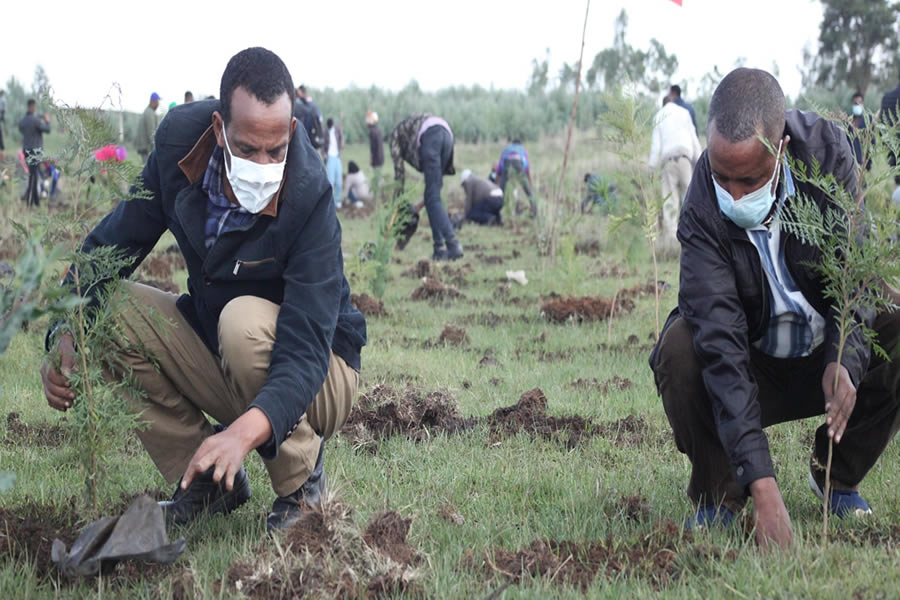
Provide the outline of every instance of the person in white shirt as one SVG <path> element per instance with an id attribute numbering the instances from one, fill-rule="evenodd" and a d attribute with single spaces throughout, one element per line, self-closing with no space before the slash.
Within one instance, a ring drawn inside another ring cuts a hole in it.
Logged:
<path id="1" fill-rule="evenodd" d="M 344 183 L 344 187 L 348 202 L 357 208 L 363 208 L 367 202 L 371 204 L 372 196 L 367 179 L 364 172 L 360 170 L 357 163 L 351 160 L 348 164 L 348 174 Z"/>
<path id="2" fill-rule="evenodd" d="M 692 174 L 693 168 L 701 154 L 700 143 L 689 112 L 675 103 L 667 96 L 663 101 L 663 108 L 655 115 L 651 149 L 648 164 L 651 169 L 661 169 L 663 205 L 660 236 L 658 245 L 664 254 L 676 254 L 679 247 L 676 235 L 678 219 Z"/>

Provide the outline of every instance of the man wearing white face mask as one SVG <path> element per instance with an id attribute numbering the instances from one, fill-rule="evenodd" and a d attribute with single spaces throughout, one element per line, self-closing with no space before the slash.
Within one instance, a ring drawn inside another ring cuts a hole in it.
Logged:
<path id="1" fill-rule="evenodd" d="M 840 517 L 871 513 L 858 487 L 896 432 L 900 393 L 898 342 L 900 338 L 900 313 L 878 315 L 861 313 L 854 316 L 879 334 L 879 343 L 893 354 L 887 359 L 875 355 L 859 329 L 851 335 L 839 365 L 834 307 L 813 264 L 820 258 L 820 251 L 781 228 L 775 216 L 778 206 L 803 193 L 823 209 L 828 201 L 820 189 L 793 179 L 784 153 L 809 166 L 814 160 L 852 195 L 857 190 L 858 166 L 842 128 L 814 114 L 785 109 L 784 96 L 776 80 L 764 71 L 740 68 L 725 76 L 711 99 L 708 121 L 708 147 L 698 162 L 678 227 L 681 254 L 679 299 L 649 360 L 677 446 L 693 463 L 688 493 L 697 510 L 688 526 L 728 525 L 752 495 L 757 539 L 762 546 L 791 544 L 791 522 L 778 486 L 764 428 L 774 424 L 825 414 L 825 423 L 816 430 L 809 475 L 811 490 L 821 498 L 829 437 L 835 441 L 830 509 Z M 831 387 L 836 372 L 840 375 L 837 393 Z M 765 137 L 774 150 L 767 150 L 759 136 Z"/>
<path id="2" fill-rule="evenodd" d="M 241 463 L 254 448 L 263 459 L 277 497 L 267 521 L 268 530 L 282 530 L 298 520 L 301 504 L 318 505 L 325 491 L 323 443 L 344 424 L 357 391 L 361 349 L 366 340 L 365 320 L 349 302 L 349 287 L 342 270 L 341 233 L 329 185 L 319 158 L 292 116 L 293 82 L 282 60 L 264 48 L 249 48 L 231 58 L 221 79 L 220 100 L 194 102 L 168 114 L 160 126 L 141 179 L 148 198 L 122 202 L 90 234 L 82 247 L 87 251 L 103 246 L 117 247 L 136 259 L 126 276 L 144 259 L 167 229 L 174 235 L 188 268 L 188 293 L 180 297 L 127 281 L 128 304 L 119 325 L 124 335 L 121 357 L 146 397 L 131 400 L 147 425 L 138 435 L 166 481 L 179 484 L 171 501 L 161 503 L 168 523 L 187 523 L 203 512 L 229 513 L 250 498 L 250 483 Z M 59 354 L 58 362 L 48 359 L 41 368 L 45 394 L 51 407 L 65 411 L 76 401 L 67 377 L 74 365 L 75 351 L 64 324 L 48 331 L 47 346 Z M 146 348 L 154 360 L 128 351 L 135 346 Z M 221 423 L 214 428 L 207 415 Z"/>

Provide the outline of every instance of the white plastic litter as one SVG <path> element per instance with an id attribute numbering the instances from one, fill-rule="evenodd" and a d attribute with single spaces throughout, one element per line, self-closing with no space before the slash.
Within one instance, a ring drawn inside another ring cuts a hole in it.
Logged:
<path id="1" fill-rule="evenodd" d="M 528 283 L 524 270 L 519 270 L 515 271 L 506 271 L 506 275 L 508 279 L 516 282 L 524 286 Z"/>

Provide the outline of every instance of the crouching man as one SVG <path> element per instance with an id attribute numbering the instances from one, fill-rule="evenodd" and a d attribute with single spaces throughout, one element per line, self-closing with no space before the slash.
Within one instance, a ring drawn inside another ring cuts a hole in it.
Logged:
<path id="1" fill-rule="evenodd" d="M 825 414 L 825 423 L 816 430 L 809 475 L 810 488 L 822 498 L 829 438 L 834 440 L 830 510 L 840 516 L 870 513 L 870 508 L 859 492 L 859 485 L 896 432 L 900 390 L 900 312 L 854 316 L 877 332 L 880 345 L 891 355 L 887 361 L 874 354 L 858 329 L 837 364 L 837 332 L 834 302 L 823 294 L 823 282 L 814 267 L 821 253 L 781 227 L 775 213 L 780 203 L 789 204 L 798 194 L 806 194 L 824 211 L 827 199 L 820 190 L 794 180 L 783 154 L 788 153 L 808 166 L 816 162 L 851 194 L 857 190 L 857 164 L 842 129 L 812 113 L 786 111 L 783 93 L 775 78 L 763 71 L 737 68 L 721 81 L 710 102 L 707 149 L 698 162 L 676 232 L 681 245 L 679 307 L 671 314 L 650 361 L 677 446 L 693 463 L 687 493 L 698 509 L 691 525 L 728 523 L 752 495 L 757 539 L 761 545 L 792 543 L 791 522 L 779 489 L 764 429 L 770 425 Z M 777 152 L 769 152 L 758 137 L 763 135 Z M 831 393 L 836 371 L 840 377 L 837 393 Z"/>
<path id="2" fill-rule="evenodd" d="M 262 48 L 249 48 L 231 58 L 221 79 L 220 100 L 194 102 L 168 114 L 159 128 L 141 179 L 149 198 L 121 202 L 86 238 L 84 250 L 113 245 L 142 261 L 167 229 L 173 233 L 187 264 L 189 293 L 180 297 L 132 282 L 125 283 L 129 303 L 119 325 L 124 334 L 123 347 L 144 346 L 154 360 L 123 351 L 121 357 L 145 395 L 133 403 L 148 426 L 137 434 L 166 481 L 179 484 L 171 501 L 161 503 L 169 523 L 186 523 L 203 511 L 228 513 L 250 498 L 250 484 L 241 463 L 254 448 L 264 461 L 277 497 L 266 524 L 271 531 L 284 528 L 296 521 L 301 503 L 318 504 L 324 491 L 323 442 L 343 426 L 357 392 L 361 348 L 365 343 L 365 320 L 349 303 L 349 286 L 343 274 L 340 228 L 326 175 L 314 149 L 292 115 L 293 82 L 281 58 Z M 46 339 L 59 350 L 62 373 L 47 360 L 41 368 L 45 394 L 51 407 L 64 411 L 77 401 L 64 374 L 74 367 L 72 336 L 58 326 Z M 225 426 L 213 428 L 206 414 Z"/>

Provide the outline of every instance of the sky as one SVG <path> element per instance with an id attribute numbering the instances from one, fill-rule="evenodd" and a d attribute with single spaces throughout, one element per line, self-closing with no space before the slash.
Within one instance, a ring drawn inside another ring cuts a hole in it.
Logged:
<path id="1" fill-rule="evenodd" d="M 39 3 L 9 2 L 2 10 L 4 23 L 22 25 L 4 27 L 0 86 L 14 75 L 29 89 L 38 63 L 46 69 L 56 99 L 70 105 L 98 106 L 117 83 L 121 91 L 121 104 L 126 110 L 141 111 L 154 91 L 162 95 L 164 107 L 171 101 L 182 102 L 184 90 L 192 90 L 195 97 L 218 94 L 219 80 L 229 57 L 244 48 L 260 44 L 274 51 L 285 61 L 295 81 L 314 88 L 379 87 L 398 90 L 414 79 L 427 91 L 458 84 L 524 90 L 535 58 L 543 59 L 549 47 L 550 73 L 557 74 L 563 62 L 577 62 L 585 13 L 585 0 L 457 0 L 448 3 L 429 0 L 331 0 L 315 3 L 277 0 L 198 2 L 143 1 L 108 2 L 51 0 Z M 815 49 L 823 9 L 817 0 L 683 0 L 682 8 L 670 0 L 592 0 L 588 17 L 584 53 L 586 66 L 597 52 L 612 45 L 616 15 L 625 7 L 629 18 L 626 41 L 643 50 L 654 37 L 680 60 L 675 80 L 687 82 L 685 97 L 714 66 L 727 73 L 740 58 L 747 65 L 772 71 L 775 66 L 785 93 L 795 98 L 800 88 L 803 46 Z"/>

